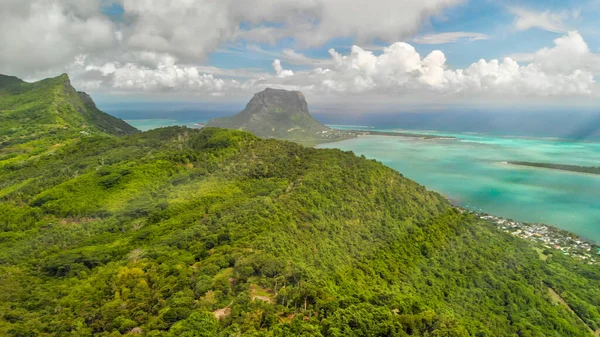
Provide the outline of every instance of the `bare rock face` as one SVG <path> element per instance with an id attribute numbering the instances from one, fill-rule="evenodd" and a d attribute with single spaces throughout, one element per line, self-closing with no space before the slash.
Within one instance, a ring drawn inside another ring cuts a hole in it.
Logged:
<path id="1" fill-rule="evenodd" d="M 245 130 L 264 138 L 273 138 L 296 141 L 302 143 L 317 143 L 325 141 L 337 140 L 342 135 L 349 137 L 345 133 L 331 129 L 317 121 L 310 115 L 305 97 L 301 92 L 267 88 L 263 91 L 254 95 L 244 110 L 235 116 L 210 120 L 206 126 Z"/>
<path id="2" fill-rule="evenodd" d="M 290 91 L 267 88 L 266 90 L 256 94 L 248 104 L 246 108 L 242 113 L 285 113 L 283 114 L 298 113 L 310 116 L 306 100 L 303 94 L 298 91 Z"/>

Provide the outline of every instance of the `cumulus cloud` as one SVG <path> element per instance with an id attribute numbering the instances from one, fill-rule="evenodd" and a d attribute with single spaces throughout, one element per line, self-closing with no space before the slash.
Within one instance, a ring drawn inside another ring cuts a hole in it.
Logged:
<path id="1" fill-rule="evenodd" d="M 116 64 L 108 63 L 99 66 L 82 63 L 79 67 L 91 71 L 95 71 L 105 84 L 114 88 L 136 91 L 163 91 L 178 90 L 203 94 L 222 95 L 258 91 L 270 86 L 319 93 L 328 93 L 345 95 L 366 94 L 381 94 L 396 97 L 420 97 L 424 95 L 434 95 L 441 99 L 480 97 L 502 98 L 579 97 L 597 94 L 594 74 L 600 73 L 600 56 L 591 52 L 579 33 L 573 32 L 557 39 L 553 47 L 541 49 L 530 57 L 530 62 L 521 64 L 509 57 L 499 60 L 480 60 L 464 69 L 453 69 L 448 66 L 445 54 L 437 49 L 424 56 L 420 55 L 412 45 L 402 42 L 392 43 L 378 55 L 355 45 L 346 55 L 330 49 L 330 66 L 294 72 L 284 69 L 279 58 L 273 61 L 274 74 L 255 73 L 248 72 L 248 78 L 241 80 L 219 78 L 210 72 L 206 73 L 199 67 L 178 65 L 175 58 L 163 58 L 157 67 L 141 67 L 133 63 Z"/>
<path id="2" fill-rule="evenodd" d="M 282 78 L 289 77 L 294 75 L 294 72 L 290 70 L 284 70 L 279 59 L 275 59 L 272 65 L 275 71 L 277 77 Z"/>
<path id="3" fill-rule="evenodd" d="M 341 37 L 352 37 L 363 41 L 377 39 L 393 41 L 406 37 L 417 31 L 430 16 L 439 14 L 443 10 L 463 0 L 409 0 L 400 2 L 393 0 L 354 0 L 351 7 L 344 0 L 312 0 L 308 1 L 286 0 L 222 0 L 216 1 L 194 0 L 113 0 L 122 4 L 124 25 L 115 23 L 102 14 L 101 6 L 109 3 L 104 0 L 3 0 L 0 15 L 0 44 L 3 48 L 0 58 L 0 71 L 11 72 L 21 75 L 29 69 L 46 69 L 54 66 L 63 67 L 80 54 L 113 55 L 125 52 L 149 52 L 157 54 L 169 54 L 185 62 L 200 62 L 218 47 L 226 43 L 239 40 L 273 43 L 283 38 L 294 38 L 299 45 L 310 46 L 321 45 L 334 38 Z"/>
<path id="4" fill-rule="evenodd" d="M 565 35 L 554 40 L 554 47 L 550 48 L 544 48 L 538 51 L 533 54 L 533 62 L 539 65 L 546 71 L 551 72 L 571 72 L 580 69 L 600 73 L 600 55 L 591 52 L 588 45 L 578 31 L 572 31 Z"/>
<path id="5" fill-rule="evenodd" d="M 545 47 L 533 53 L 526 53 L 511 55 L 510 57 L 517 61 L 530 63 L 534 63 L 544 71 L 553 74 L 558 72 L 563 73 L 572 72 L 579 69 L 600 75 L 600 55 L 592 52 L 580 33 L 576 31 L 572 31 L 554 40 L 554 47 Z"/>
<path id="6" fill-rule="evenodd" d="M 4 0 L 0 14 L 0 72 L 31 75 L 39 71 L 70 72 L 76 84 L 96 90 L 154 92 L 181 91 L 205 95 L 226 95 L 260 90 L 269 85 L 318 93 L 371 93 L 399 97 L 434 94 L 438 97 L 476 96 L 513 97 L 585 96 L 597 94 L 594 76 L 600 74 L 600 56 L 592 51 L 578 32 L 568 32 L 554 41 L 554 45 L 530 54 L 523 54 L 498 60 L 481 60 L 464 69 L 454 69 L 448 66 L 445 53 L 438 50 L 421 56 L 411 44 L 397 41 L 413 36 L 427 19 L 462 0 L 355 0 L 351 7 L 344 0 L 278 0 L 226 0 L 212 1 L 190 0 L 118 0 L 123 6 L 123 22 L 113 22 L 100 12 L 105 0 Z M 328 59 L 314 59 L 292 49 L 262 54 L 273 60 L 271 73 L 249 69 L 223 69 L 199 65 L 206 56 L 221 46 L 244 39 L 242 46 L 252 41 L 273 42 L 285 37 L 295 39 L 296 47 L 320 45 L 336 37 L 350 37 L 359 42 L 347 54 L 331 49 Z M 564 21 L 578 16 L 577 12 L 535 12 L 513 7 L 517 28 L 523 30 L 535 27 L 557 32 L 565 31 Z M 412 39 L 416 43 L 435 44 L 486 39 L 487 35 L 470 32 L 450 32 L 422 36 Z M 372 53 L 369 43 L 389 41 L 389 45 Z M 303 70 L 284 69 L 281 60 L 288 64 L 301 65 Z"/>
<path id="7" fill-rule="evenodd" d="M 92 53 L 112 47 L 116 41 L 115 28 L 112 22 L 100 13 L 100 0 L 88 0 L 84 1 L 68 0 L 3 0 L 0 13 L 0 44 L 2 48 L 0 55 L 0 71 L 6 73 L 31 74 L 37 71 L 43 71 L 53 67 L 62 66 L 72 61 L 78 54 Z"/>
<path id="8" fill-rule="evenodd" d="M 568 30 L 564 22 L 570 19 L 576 19 L 580 15 L 579 11 L 564 11 L 556 12 L 546 11 L 540 12 L 518 7 L 514 7 L 509 10 L 516 16 L 515 23 L 515 27 L 519 30 L 527 30 L 533 28 L 538 28 L 552 32 L 563 33 L 568 31 Z"/>
<path id="9" fill-rule="evenodd" d="M 570 95 L 590 95 L 595 82 L 592 73 L 581 70 L 567 70 L 555 69 L 551 72 L 544 69 L 543 65 L 535 63 L 520 65 L 509 57 L 502 60 L 481 60 L 464 69 L 448 69 L 445 55 L 439 49 L 423 57 L 408 43 L 395 43 L 388 47 L 378 56 L 355 45 L 348 55 L 342 55 L 331 49 L 331 56 L 335 63 L 331 69 L 318 71 L 321 78 L 315 85 L 323 90 L 346 93 L 357 93 L 372 92 L 399 95 L 409 95 L 423 93 L 433 93 L 444 96 L 483 94 L 493 96 L 500 96 L 504 95 L 530 97 Z M 297 73 L 296 78 L 302 78 Z"/>
<path id="10" fill-rule="evenodd" d="M 441 44 L 458 42 L 463 41 L 470 41 L 485 40 L 489 39 L 489 36 L 485 34 L 472 32 L 447 32 L 443 33 L 430 34 L 421 36 L 412 39 L 413 42 L 419 44 Z"/>

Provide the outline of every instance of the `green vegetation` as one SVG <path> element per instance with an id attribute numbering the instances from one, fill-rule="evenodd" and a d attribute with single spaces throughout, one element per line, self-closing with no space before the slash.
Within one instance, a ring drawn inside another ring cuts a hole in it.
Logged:
<path id="1" fill-rule="evenodd" d="M 547 335 L 584 336 L 587 329 L 564 307 L 553 304 L 544 282 L 554 282 L 545 271 L 572 265 L 574 261 L 541 262 L 529 245 L 450 207 L 443 199 L 381 164 L 336 150 L 317 150 L 286 142 L 259 139 L 247 133 L 209 128 L 201 131 L 175 127 L 122 138 L 104 137 L 84 138 L 50 153 L 22 162 L 19 167 L 1 166 L 3 202 L 1 208 L 0 263 L 2 267 L 0 333 L 17 336 L 66 335 L 113 335 L 143 333 L 156 336 L 236 334 L 330 336 L 346 335 L 541 336 Z M 567 269 L 568 276 L 588 283 L 584 289 L 568 287 L 580 301 L 594 308 L 595 293 L 588 294 L 598 280 Z M 600 324 L 597 316 L 587 313 L 585 318 Z"/>
<path id="2" fill-rule="evenodd" d="M 40 135 L 37 141 L 49 147 L 39 153 L 0 159 L 0 335 L 13 336 L 473 336 L 590 336 L 589 328 L 599 327 L 600 279 L 598 269 L 558 255 L 542 261 L 529 243 L 501 232 L 491 224 L 453 208 L 445 199 L 379 163 L 338 150 L 317 150 L 289 142 L 261 139 L 242 131 L 208 128 L 201 130 L 173 127 L 118 138 L 104 133 L 60 139 L 62 146 L 55 146 L 53 134 Z M 550 286 L 573 308 L 573 312 L 552 299 Z M 21 144 L 10 144 L 3 149 L 10 153 Z"/>
<path id="3" fill-rule="evenodd" d="M 600 174 L 600 167 L 589 167 L 572 165 L 556 164 L 547 163 L 529 162 L 516 161 L 512 161 L 508 164 L 533 167 L 550 169 L 583 173 L 596 174 Z"/>
<path id="4" fill-rule="evenodd" d="M 53 151 L 52 145 L 58 147 L 63 146 L 65 141 L 72 141 L 73 139 L 96 135 L 125 135 L 139 132 L 123 121 L 98 110 L 89 96 L 84 93 L 76 91 L 70 84 L 68 76 L 64 75 L 34 83 L 26 83 L 15 77 L 0 75 L 0 159 L 15 159 L 11 162 L 18 162 L 31 155 L 38 155 L 45 151 Z"/>

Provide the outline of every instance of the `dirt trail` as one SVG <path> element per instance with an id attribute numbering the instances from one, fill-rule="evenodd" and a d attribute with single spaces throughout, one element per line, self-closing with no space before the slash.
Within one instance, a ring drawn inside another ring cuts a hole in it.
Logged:
<path id="1" fill-rule="evenodd" d="M 563 306 L 569 311 L 575 315 L 581 323 L 587 327 L 590 332 L 591 333 L 595 336 L 600 337 L 600 329 L 599 329 L 595 331 L 587 325 L 583 319 L 577 315 L 577 314 L 561 296 L 555 291 L 550 287 L 548 287 L 548 289 L 552 298 Z"/>

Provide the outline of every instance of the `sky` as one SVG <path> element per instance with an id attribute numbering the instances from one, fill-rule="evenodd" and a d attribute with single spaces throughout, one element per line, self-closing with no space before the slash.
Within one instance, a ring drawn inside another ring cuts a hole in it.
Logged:
<path id="1" fill-rule="evenodd" d="M 597 20 L 600 0 L 504 0 L 167 0 L 2 0 L 0 4 L 0 72 L 32 81 L 68 73 L 74 86 L 105 102 L 144 101 L 245 102 L 254 93 L 269 87 L 303 91 L 310 101 L 322 106 L 335 105 L 358 109 L 367 106 L 381 109 L 403 107 L 417 110 L 442 108 L 447 106 L 510 107 L 534 107 L 555 106 L 593 108 L 600 99 L 600 27 Z"/>

